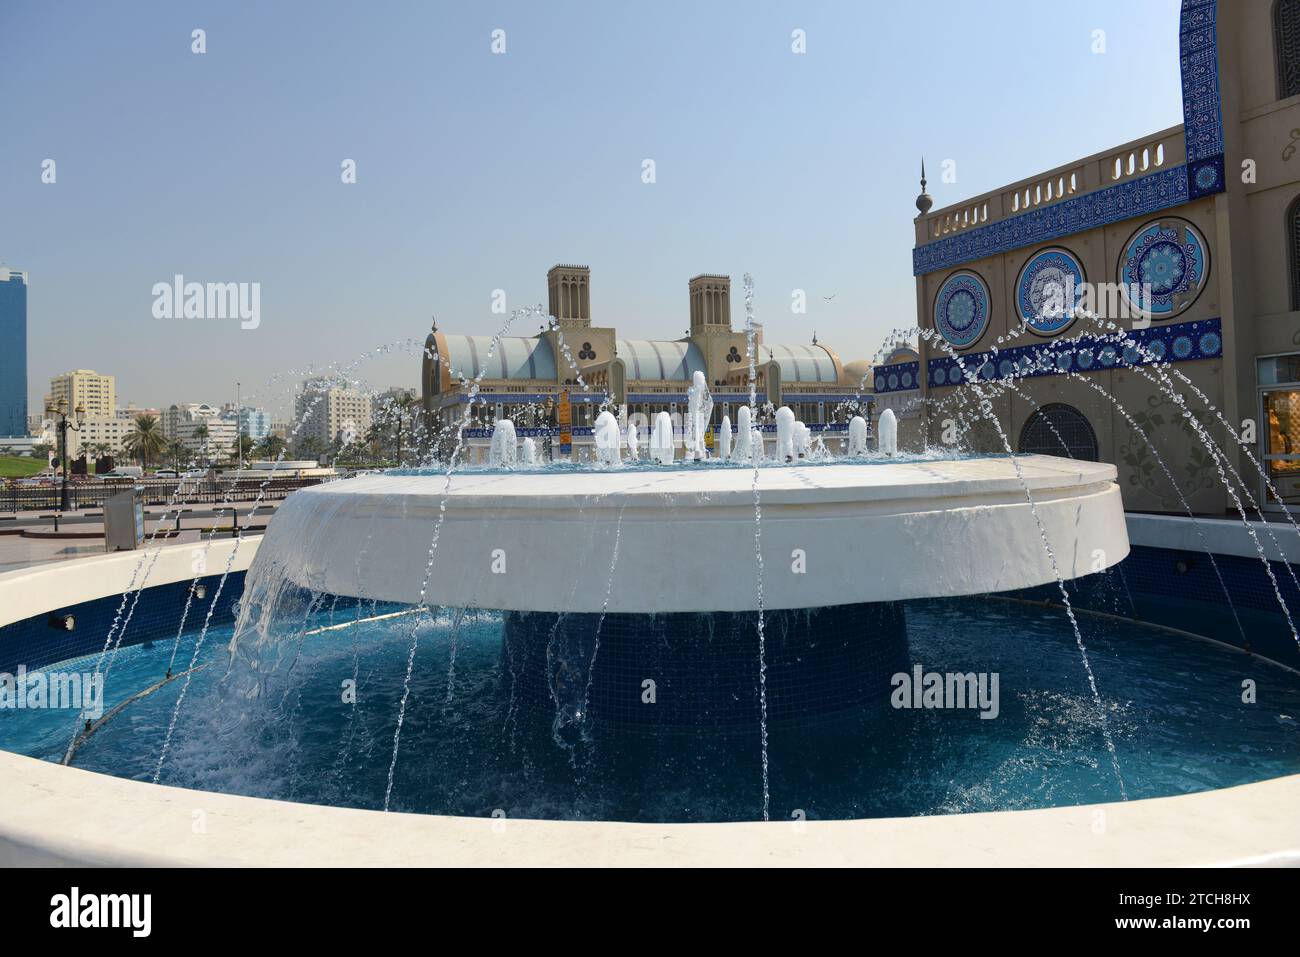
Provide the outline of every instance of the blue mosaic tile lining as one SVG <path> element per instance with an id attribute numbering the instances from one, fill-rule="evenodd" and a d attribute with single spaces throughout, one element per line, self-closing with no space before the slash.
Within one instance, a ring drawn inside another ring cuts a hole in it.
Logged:
<path id="1" fill-rule="evenodd" d="M 919 377 L 920 361 L 914 361 L 878 367 L 874 370 L 874 392 L 883 393 L 918 389 L 920 385 Z"/>
<path id="2" fill-rule="evenodd" d="M 30 670 L 51 664 L 101 654 L 122 601 L 120 594 L 59 608 L 48 613 L 0 628 L 0 673 L 13 674 L 18 665 L 23 664 Z M 191 584 L 190 579 L 148 588 L 142 592 L 126 627 L 120 636 L 122 646 L 131 646 L 154 640 L 174 640 Z M 231 572 L 218 600 L 216 596 L 221 575 L 203 577 L 200 582 L 206 589 L 206 598 L 193 600 L 187 620 L 187 630 L 201 628 L 213 600 L 218 602 L 212 613 L 212 625 L 233 623 L 235 603 L 243 591 L 245 572 Z M 55 626 L 66 615 L 72 615 L 74 630 Z M 126 603 L 123 620 L 132 607 L 134 592 Z M 112 640 L 117 643 L 119 635 L 114 631 Z"/>
<path id="3" fill-rule="evenodd" d="M 1107 572 L 1082 578 L 1067 584 L 1073 606 L 1123 616 L 1185 631 L 1238 647 L 1300 670 L 1300 648 L 1294 639 L 1261 559 L 1217 554 L 1213 563 L 1205 552 L 1132 546 L 1129 557 Z M 1294 620 L 1300 624 L 1300 594 L 1285 563 L 1269 562 L 1283 599 Z M 1060 591 L 1055 584 L 1018 593 L 1023 597 L 1060 604 Z M 1296 534 L 1287 526 L 1278 527 L 1277 536 Z M 1300 568 L 1292 566 L 1299 576 Z"/>
<path id="4" fill-rule="evenodd" d="M 557 705 L 589 708 L 592 718 L 628 729 L 751 729 L 761 721 L 755 614 L 718 612 L 710 614 L 678 613 L 660 615 L 515 613 L 507 614 L 502 649 L 501 679 L 512 686 L 511 698 L 535 713 L 553 716 Z M 883 704 L 889 697 L 891 676 L 910 667 L 903 604 L 886 602 L 794 611 L 769 611 L 765 617 L 768 720 L 797 721 Z M 654 703 L 645 700 L 645 681 L 654 681 Z M 599 630 L 599 653 L 594 653 L 597 626 Z"/>
<path id="5" fill-rule="evenodd" d="M 1128 336 L 1139 343 L 1145 354 L 1132 346 L 1121 347 L 1090 334 L 1002 350 L 995 355 L 991 352 L 974 353 L 960 357 L 967 377 L 977 375 L 980 380 L 1006 379 L 1013 376 L 1024 378 L 1067 373 L 1097 372 L 1117 368 L 1148 365 L 1154 362 L 1184 362 L 1222 357 L 1222 328 L 1219 318 L 1129 331 Z M 932 387 L 957 385 L 964 381 L 961 369 L 955 359 L 945 356 L 928 362 L 928 384 Z"/>

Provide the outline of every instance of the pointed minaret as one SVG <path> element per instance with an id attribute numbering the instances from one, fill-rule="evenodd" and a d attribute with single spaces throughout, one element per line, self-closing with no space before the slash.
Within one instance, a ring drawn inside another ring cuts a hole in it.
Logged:
<path id="1" fill-rule="evenodd" d="M 921 177 L 920 181 L 921 191 L 915 202 L 917 208 L 922 216 L 927 214 L 933 206 L 933 200 L 926 190 L 927 182 L 925 172 L 924 160 L 922 157 L 921 166 Z"/>

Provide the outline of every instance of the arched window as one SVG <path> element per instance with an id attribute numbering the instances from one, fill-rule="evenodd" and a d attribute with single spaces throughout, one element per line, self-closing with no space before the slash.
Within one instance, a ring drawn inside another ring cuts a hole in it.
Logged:
<path id="1" fill-rule="evenodd" d="M 1278 81 L 1278 98 L 1283 99 L 1300 94 L 1300 0 L 1277 0 L 1274 9 L 1273 23 Z"/>
<path id="2" fill-rule="evenodd" d="M 1289 207 L 1286 218 L 1287 242 L 1289 253 L 1288 261 L 1291 303 L 1291 310 L 1300 310 L 1300 198 L 1297 198 Z"/>
<path id="3" fill-rule="evenodd" d="M 1095 432 L 1085 416 L 1072 406 L 1060 403 L 1051 403 L 1041 406 L 1027 421 L 1020 435 L 1019 452 L 1025 454 L 1044 454 L 1095 462 L 1099 460 L 1099 450 Z"/>

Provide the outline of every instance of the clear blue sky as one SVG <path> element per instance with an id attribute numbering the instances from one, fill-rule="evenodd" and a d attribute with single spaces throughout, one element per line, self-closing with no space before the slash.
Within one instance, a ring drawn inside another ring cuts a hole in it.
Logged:
<path id="1" fill-rule="evenodd" d="M 545 301 L 545 270 L 558 261 L 591 265 L 593 319 L 634 337 L 677 338 L 688 324 L 686 279 L 703 271 L 733 275 L 733 320 L 742 322 L 741 273 L 756 275 L 758 316 L 770 341 L 808 341 L 813 330 L 847 360 L 873 355 L 887 331 L 916 321 L 910 258 L 919 157 L 927 157 L 937 207 L 1180 122 L 1177 0 L 846 2 L 207 3 L 147 2 L 121 4 L 4 0 L 0 5 L 0 99 L 7 107 L 0 156 L 0 261 L 29 271 L 30 389 L 34 410 L 54 373 L 82 366 L 117 375 L 119 400 L 149 405 L 234 399 L 234 381 L 269 403 L 268 376 L 350 358 L 383 342 L 424 335 L 434 312 L 445 331 L 494 333 L 502 318 L 489 312 L 492 289 L 505 289 L 510 307 Z M 189 280 L 262 283 L 261 328 L 243 332 L 235 322 L 153 319 L 151 287 L 178 272 Z M 402 354 L 365 367 L 371 385 L 418 384 L 416 360 Z M 808 290 L 810 315 L 791 314 L 792 289 Z M 339 182 L 344 158 L 357 160 L 358 184 Z M 192 29 L 207 30 L 207 54 L 190 53 Z M 957 161 L 957 183 L 938 182 L 943 159 Z M 43 159 L 57 160 L 57 184 L 40 183 Z M 492 29 L 506 30 L 507 54 L 490 53 Z M 790 52 L 793 29 L 807 31 L 807 54 Z M 657 184 L 641 183 L 643 159 L 656 160 Z M 1106 54 L 1092 54 L 1092 30 L 1106 30 Z"/>

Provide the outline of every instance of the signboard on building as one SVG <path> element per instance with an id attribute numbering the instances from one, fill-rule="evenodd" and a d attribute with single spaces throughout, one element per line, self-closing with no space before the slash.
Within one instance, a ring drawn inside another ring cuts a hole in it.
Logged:
<path id="1" fill-rule="evenodd" d="M 572 408 L 568 391 L 566 390 L 561 392 L 558 406 L 557 421 L 560 431 L 560 454 L 566 458 L 572 454 Z"/>

